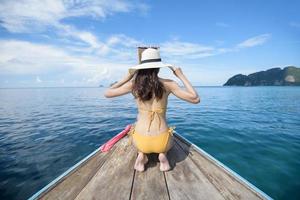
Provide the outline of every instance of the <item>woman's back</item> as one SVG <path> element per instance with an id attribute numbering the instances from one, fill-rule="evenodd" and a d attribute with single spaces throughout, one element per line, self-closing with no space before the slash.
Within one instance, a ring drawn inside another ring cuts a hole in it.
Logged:
<path id="1" fill-rule="evenodd" d="M 138 132 L 145 134 L 154 135 L 156 135 L 168 129 L 168 126 L 166 120 L 166 114 L 168 101 L 168 97 L 171 91 L 168 87 L 168 82 L 172 81 L 171 80 L 159 78 L 159 80 L 162 83 L 165 90 L 163 94 L 161 99 L 157 99 L 153 94 L 153 96 L 150 100 L 146 101 L 142 101 L 137 98 L 136 101 L 138 110 L 138 114 L 136 123 L 135 128 Z"/>

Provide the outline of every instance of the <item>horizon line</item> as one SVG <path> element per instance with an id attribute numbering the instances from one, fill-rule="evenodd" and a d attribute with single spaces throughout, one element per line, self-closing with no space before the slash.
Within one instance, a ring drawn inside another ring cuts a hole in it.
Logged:
<path id="1" fill-rule="evenodd" d="M 50 88 L 108 88 L 111 86 L 101 86 L 103 87 L 97 86 L 30 86 L 26 87 L 27 86 L 23 87 L 0 87 L 0 89 L 33 89 Z M 195 87 L 223 87 L 223 85 L 194 85 L 196 86 L 192 86 Z"/>

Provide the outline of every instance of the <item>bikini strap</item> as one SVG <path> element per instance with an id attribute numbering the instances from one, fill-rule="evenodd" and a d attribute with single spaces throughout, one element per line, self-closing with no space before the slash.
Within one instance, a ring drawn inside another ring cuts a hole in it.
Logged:
<path id="1" fill-rule="evenodd" d="M 177 126 L 171 126 L 172 127 L 169 127 L 168 131 L 173 137 L 173 133 L 176 127 Z"/>
<path id="2" fill-rule="evenodd" d="M 129 139 L 128 144 L 131 145 L 132 143 L 132 135 L 134 134 L 135 128 L 135 124 L 132 124 L 130 129 L 128 133 L 127 133 L 129 137 Z"/>
<path id="3" fill-rule="evenodd" d="M 154 119 L 155 115 L 158 116 L 159 122 L 159 128 L 160 130 L 161 123 L 161 119 L 159 114 L 163 113 L 165 109 L 166 108 L 158 108 L 153 110 L 149 110 L 141 108 L 138 109 L 141 110 L 146 111 L 150 114 L 149 115 L 150 120 L 148 128 L 148 132 L 150 131 L 150 127 L 152 123 L 152 122 Z"/>
<path id="4" fill-rule="evenodd" d="M 177 128 L 175 126 L 171 126 L 168 128 L 168 132 L 167 139 L 165 141 L 165 146 L 166 148 L 170 137 L 173 137 L 173 133 L 175 128 Z"/>

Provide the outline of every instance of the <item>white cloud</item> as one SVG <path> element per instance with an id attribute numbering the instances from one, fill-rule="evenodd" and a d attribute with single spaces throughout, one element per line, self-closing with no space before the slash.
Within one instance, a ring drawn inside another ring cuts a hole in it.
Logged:
<path id="1" fill-rule="evenodd" d="M 143 4 L 119 0 L 112 0 L 108 1 L 104 0 L 79 0 L 75 1 L 71 0 L 15 0 L 13 1 L 2 1 L 0 5 L 0 16 L 1 26 L 11 32 L 19 33 L 20 32 L 32 32 L 41 31 L 48 26 L 56 26 L 60 24 L 62 19 L 73 17 L 87 16 L 92 17 L 95 19 L 103 19 L 112 14 L 119 12 L 139 11 L 143 12 L 147 12 L 147 5 Z"/>
<path id="2" fill-rule="evenodd" d="M 195 43 L 186 42 L 182 42 L 177 40 L 172 40 L 174 41 L 168 41 L 161 44 L 161 50 L 164 55 L 165 53 L 165 56 L 170 57 L 184 56 L 186 58 L 192 58 L 192 59 L 205 57 L 214 55 L 214 52 L 215 48 L 211 46 L 203 45 Z"/>
<path id="3" fill-rule="evenodd" d="M 88 45 L 89 48 L 91 48 L 90 50 L 96 49 L 103 48 L 104 44 L 98 40 L 98 38 L 92 33 L 87 31 L 83 31 L 79 30 L 73 26 L 69 25 L 61 24 L 57 24 L 54 26 L 56 26 L 58 33 L 58 35 L 67 37 L 71 37 L 72 41 L 77 40 L 83 45 Z"/>
<path id="4" fill-rule="evenodd" d="M 175 59 L 176 63 L 180 60 L 187 59 L 198 59 L 206 57 L 213 56 L 226 53 L 239 51 L 244 48 L 248 48 L 264 44 L 268 40 L 271 38 L 271 34 L 263 34 L 248 39 L 232 47 L 216 47 L 212 45 L 205 45 L 197 43 L 183 42 L 176 39 L 162 43 L 161 46 L 161 50 L 163 55 L 167 58 Z M 224 43 L 224 41 L 221 42 Z"/>
<path id="5" fill-rule="evenodd" d="M 60 24 L 59 26 L 61 31 L 62 32 L 58 33 L 64 36 L 68 36 L 72 38 L 72 45 L 67 47 L 71 50 L 83 53 L 87 53 L 96 55 L 101 56 L 118 57 L 119 60 L 127 61 L 132 58 L 133 54 L 128 52 L 129 49 L 133 49 L 141 43 L 141 42 L 133 38 L 127 36 L 123 34 L 115 34 L 108 37 L 108 38 L 101 41 L 97 38 L 97 36 L 92 33 L 87 31 L 83 31 L 79 30 L 72 26 L 68 25 L 64 25 Z M 74 41 L 80 42 L 77 45 Z M 71 42 L 66 42 L 69 43 Z"/>
<path id="6" fill-rule="evenodd" d="M 57 79 L 60 83 L 64 76 L 83 85 L 96 85 L 101 81 L 109 81 L 109 79 L 116 79 L 120 74 L 115 72 L 126 72 L 128 65 L 124 64 L 121 62 L 108 60 L 102 57 L 90 55 L 77 55 L 62 48 L 55 46 L 40 44 L 35 44 L 27 41 L 11 40 L 0 40 L 0 63 L 1 75 L 8 75 L 29 76 L 38 74 L 48 78 L 42 81 L 40 76 L 36 76 L 36 83 L 46 83 L 48 79 Z M 62 82 L 66 83 L 65 78 Z"/>
<path id="7" fill-rule="evenodd" d="M 115 34 L 117 35 L 113 35 L 107 40 L 107 44 L 111 46 L 113 45 L 122 44 L 124 46 L 128 47 L 132 47 L 136 46 L 141 43 L 140 42 L 133 38 L 131 38 L 123 34 Z"/>
<path id="8" fill-rule="evenodd" d="M 79 84 L 96 84 L 101 80 L 117 77 L 121 71 L 125 71 L 129 64 L 133 64 L 136 55 L 135 48 L 140 42 L 123 34 L 115 34 L 110 36 L 106 39 L 99 40 L 97 36 L 93 33 L 85 30 L 80 30 L 73 25 L 61 21 L 70 17 L 77 17 L 86 16 L 102 20 L 108 16 L 118 12 L 148 12 L 148 5 L 139 2 L 116 0 L 109 1 L 99 0 L 79 0 L 75 1 L 61 0 L 18 0 L 14 1 L 5 1 L 0 3 L 0 26 L 13 33 L 27 33 L 38 32 L 49 41 L 60 40 L 60 45 L 39 44 L 27 41 L 15 40 L 0 40 L 0 67 L 1 71 L 0 75 L 14 75 L 18 76 L 25 75 L 42 75 L 46 79 L 42 81 L 39 76 L 36 76 L 36 83 L 46 82 L 56 77 L 62 83 L 67 83 L 68 79 L 63 77 L 74 77 L 73 82 Z M 54 39 L 46 34 L 50 29 L 57 37 Z"/>
<path id="9" fill-rule="evenodd" d="M 99 81 L 108 80 L 115 80 L 132 64 L 136 64 L 136 51 L 135 47 L 144 42 L 123 34 L 115 34 L 111 35 L 106 38 L 98 38 L 96 34 L 87 30 L 83 30 L 71 24 L 67 24 L 63 19 L 74 17 L 89 17 L 100 21 L 111 15 L 121 12 L 138 12 L 147 13 L 149 8 L 148 5 L 135 1 L 109 0 L 111 1 L 99 0 L 16 0 L 12 1 L 1 1 L 0 8 L 0 26 L 13 33 L 29 33 L 36 32 L 46 37 L 48 41 L 58 40 L 62 42 L 62 45 L 40 44 L 26 41 L 16 40 L 0 40 L 0 75 L 32 75 L 37 83 L 55 82 L 67 85 L 71 82 L 78 85 L 97 85 Z M 245 48 L 253 47 L 264 43 L 272 36 L 269 34 L 264 34 L 248 39 L 232 47 L 223 47 L 224 42 L 219 42 L 217 47 L 211 45 L 207 45 L 179 40 L 178 35 L 168 41 L 160 43 L 162 55 L 172 62 L 180 62 L 185 59 L 197 59 L 235 51 L 239 51 Z M 227 23 L 217 22 L 215 26 L 224 27 L 230 27 Z M 55 35 L 54 39 L 46 34 L 50 29 Z M 298 27 L 299 23 L 294 22 L 289 25 Z"/>
<path id="10" fill-rule="evenodd" d="M 136 46 L 141 43 L 135 39 L 122 34 L 112 35 L 102 42 L 92 35 L 84 35 L 84 40 L 89 41 L 90 45 L 88 47 L 75 45 L 76 46 L 58 46 L 46 44 L 41 44 L 17 40 L 0 40 L 0 64 L 1 76 L 10 75 L 15 75 L 36 76 L 36 83 L 41 83 L 45 84 L 51 79 L 55 79 L 57 83 L 61 83 L 67 86 L 71 82 L 78 85 L 96 85 L 103 81 L 110 82 L 110 80 L 115 80 L 125 72 L 128 67 L 136 63 Z M 261 44 L 266 40 L 264 34 L 259 36 L 252 38 L 232 47 L 227 47 L 217 48 L 213 46 L 175 40 L 166 41 L 160 44 L 163 59 L 166 59 L 175 64 L 188 60 L 199 59 L 206 57 L 235 51 L 239 51 L 246 47 L 252 47 L 256 45 Z M 78 35 L 84 33 L 84 31 L 78 31 Z M 39 77 L 42 76 L 43 80 Z"/>
<path id="11" fill-rule="evenodd" d="M 49 45 L 39 45 L 31 43 L 26 41 L 10 40 L 0 40 L 0 65 L 2 74 L 9 73 L 24 74 L 47 73 L 51 72 L 52 70 L 55 71 L 55 64 L 66 61 L 70 62 L 69 56 L 59 49 L 56 48 Z M 66 63 L 63 64 L 66 65 Z"/>
<path id="12" fill-rule="evenodd" d="M 261 34 L 263 35 L 256 36 L 248 39 L 242 42 L 237 45 L 237 48 L 245 48 L 252 47 L 264 44 L 265 42 L 271 38 L 271 34 Z"/>
<path id="13" fill-rule="evenodd" d="M 15 33 L 39 32 L 40 33 L 45 32 L 51 28 L 59 37 L 60 41 L 69 43 L 71 42 L 73 46 L 77 43 L 77 50 L 83 52 L 96 52 L 100 55 L 104 55 L 112 51 L 109 46 L 120 44 L 127 47 L 132 47 L 132 45 L 137 43 L 137 41 L 123 35 L 116 35 L 109 39 L 106 45 L 103 41 L 99 41 L 96 35 L 91 32 L 79 29 L 72 25 L 68 24 L 62 22 L 62 19 L 73 17 L 88 16 L 97 19 L 103 19 L 109 15 L 119 12 L 139 11 L 146 12 L 148 7 L 144 4 L 140 3 L 117 0 L 106 1 L 104 0 L 79 0 L 75 1 L 71 0 L 17 0 L 15 1 L 5 1 L 0 4 L 0 25 L 9 31 Z"/>
<path id="14" fill-rule="evenodd" d="M 12 32 L 27 32 L 36 31 L 41 28 L 47 25 L 56 23 L 65 16 L 66 10 L 62 1 L 52 0 L 45 0 L 41 1 L 37 0 L 27 0 L 23 1 L 17 0 L 15 1 L 2 1 L 0 5 L 0 15 L 1 25 L 9 31 Z"/>

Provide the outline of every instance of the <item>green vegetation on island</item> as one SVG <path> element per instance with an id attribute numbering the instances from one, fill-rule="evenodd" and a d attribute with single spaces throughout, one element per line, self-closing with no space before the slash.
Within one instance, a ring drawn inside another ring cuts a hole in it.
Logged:
<path id="1" fill-rule="evenodd" d="M 278 67 L 279 68 L 272 68 L 265 71 L 261 71 L 253 73 L 248 75 L 238 74 L 230 78 L 223 86 L 300 86 L 300 68 L 298 68 L 293 66 L 289 66 L 282 69 Z"/>

